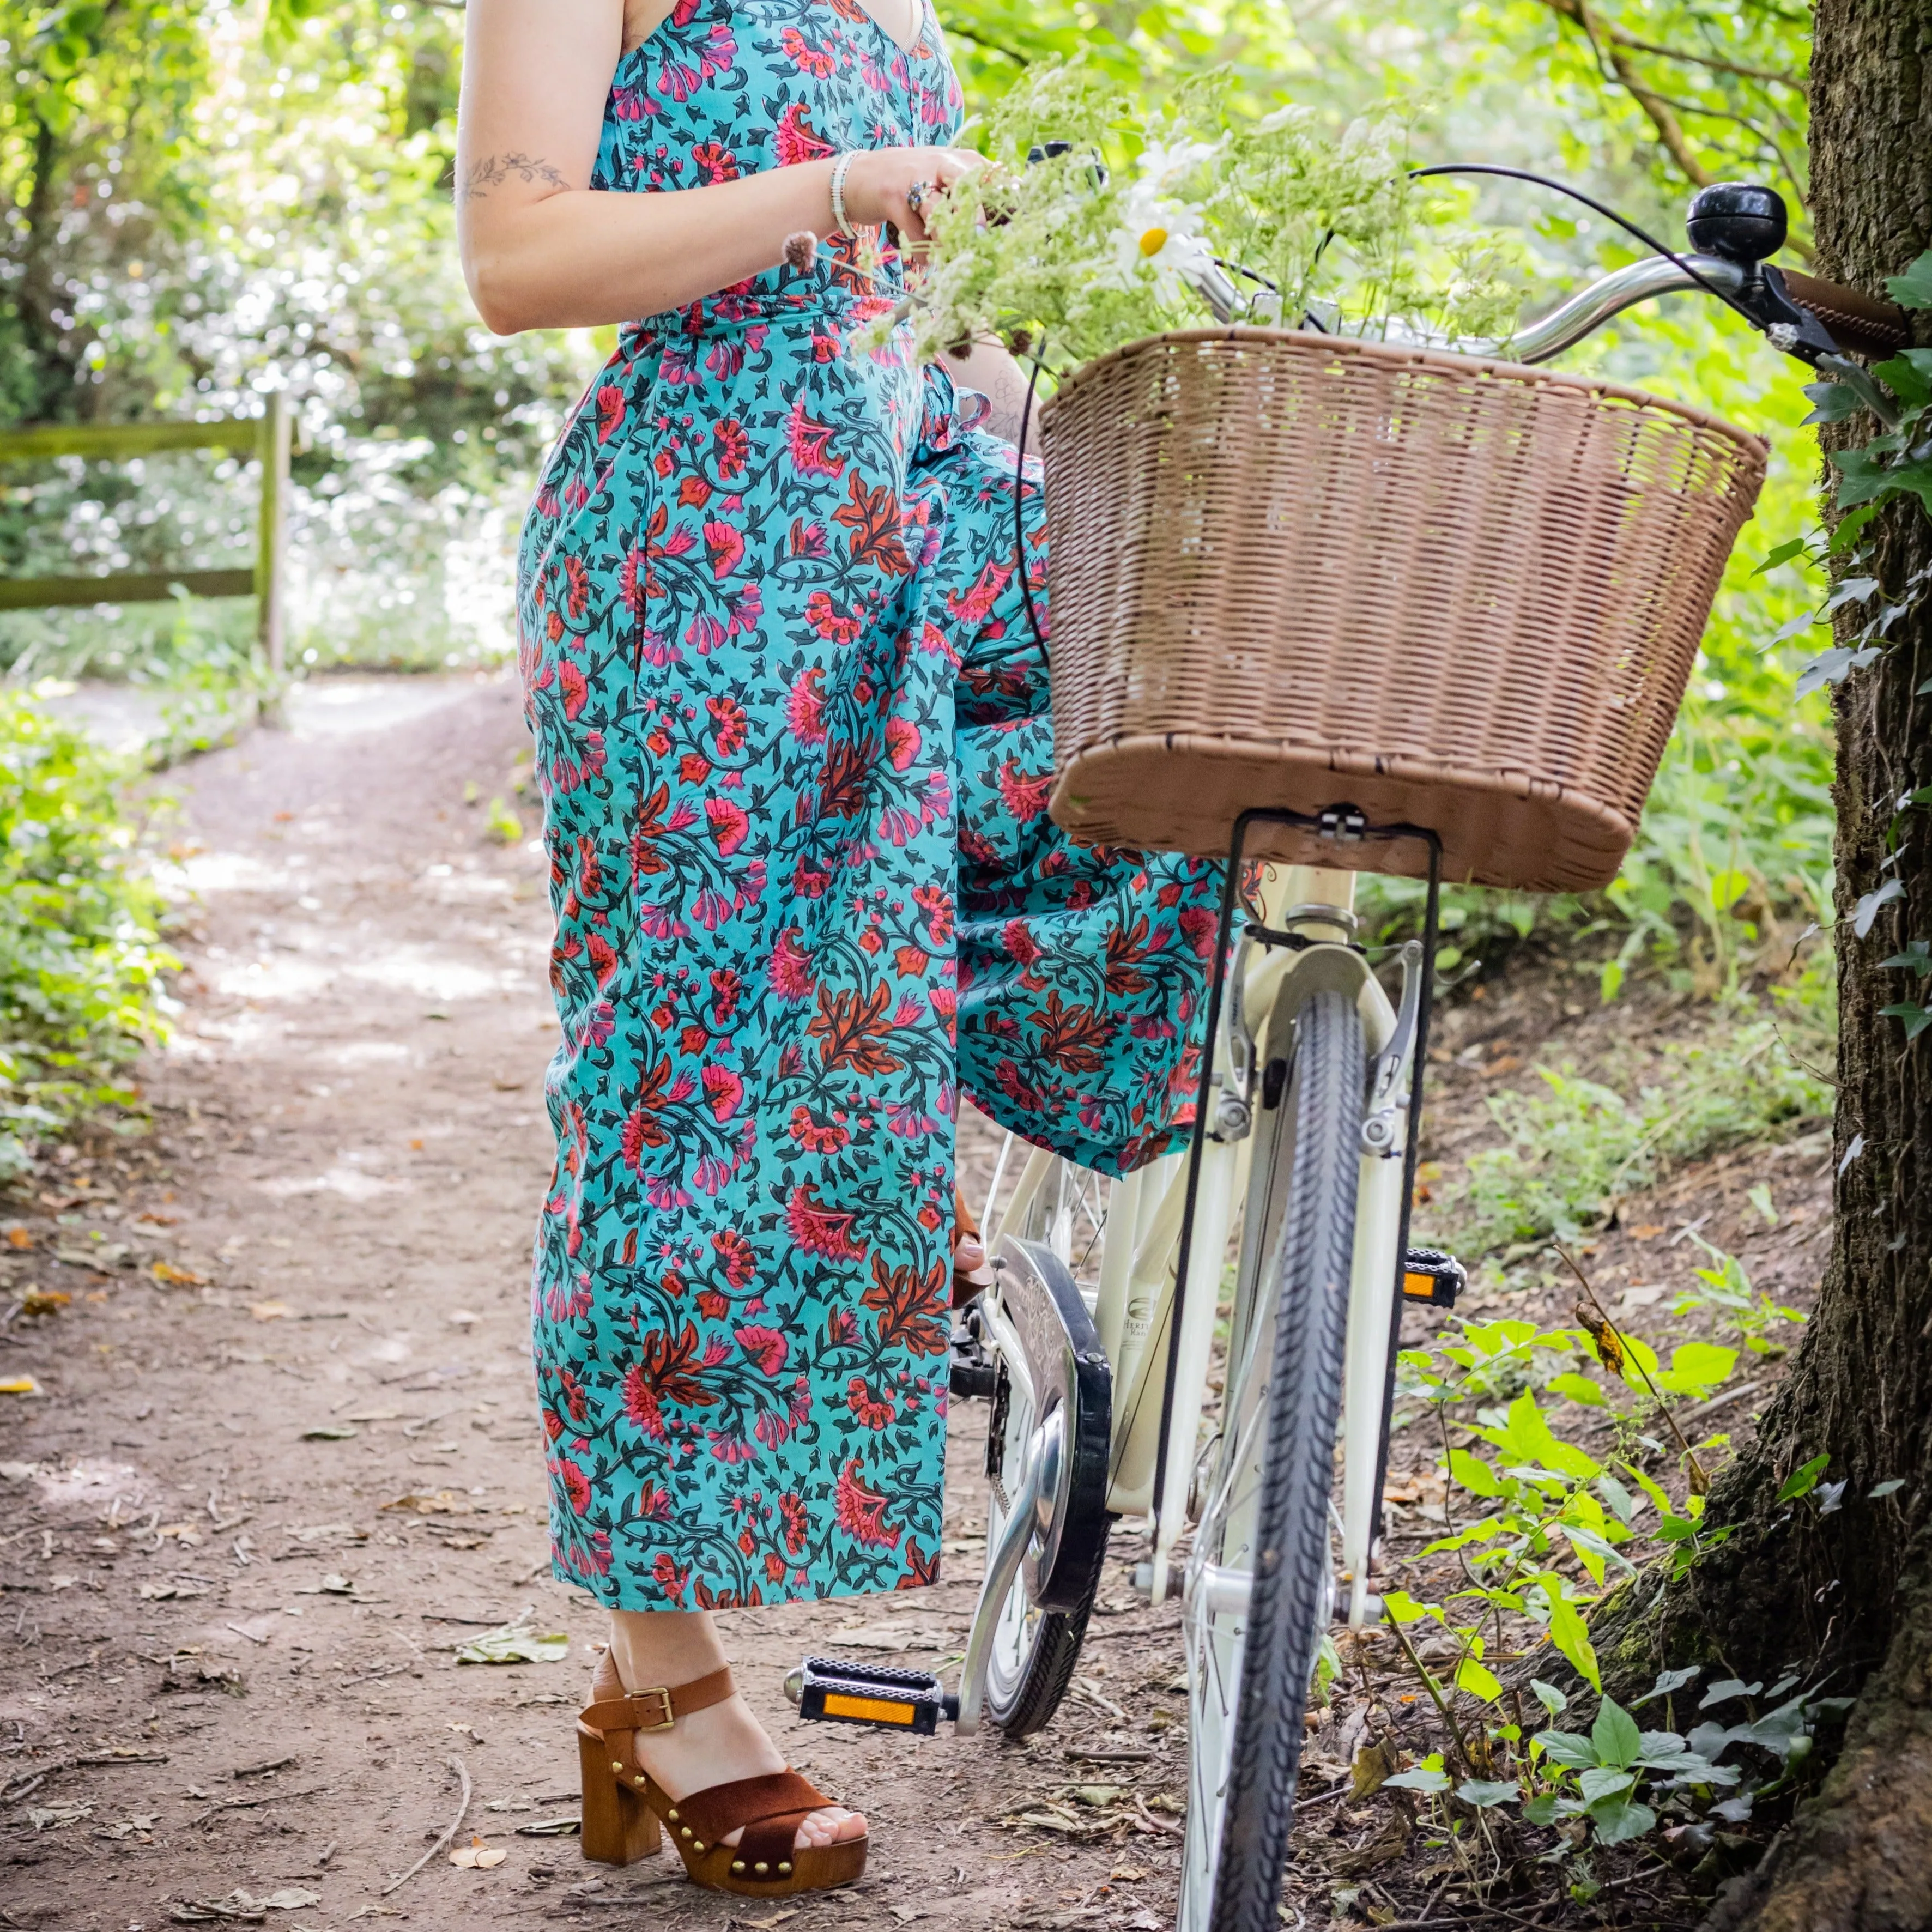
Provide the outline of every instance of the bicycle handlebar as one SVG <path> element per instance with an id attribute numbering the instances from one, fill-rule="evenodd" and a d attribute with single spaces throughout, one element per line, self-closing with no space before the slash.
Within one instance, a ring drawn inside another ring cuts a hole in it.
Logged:
<path id="1" fill-rule="evenodd" d="M 1910 345 L 1912 333 L 1906 312 L 1892 303 L 1834 283 L 1772 266 L 1765 260 L 1786 238 L 1786 212 L 1781 198 L 1769 188 L 1741 184 L 1720 184 L 1700 191 L 1690 205 L 1688 221 L 1694 253 L 1649 256 L 1604 276 L 1508 339 L 1478 342 L 1401 329 L 1391 332 L 1397 342 L 1472 356 L 1504 356 L 1528 364 L 1546 362 L 1578 344 L 1624 308 L 1667 293 L 1695 290 L 1715 295 L 1739 311 L 1779 350 L 1814 366 L 1824 362 L 1849 380 L 1864 374 L 1844 359 L 1854 355 L 1881 360 Z M 1195 286 L 1220 320 L 1234 322 L 1250 309 L 1234 280 L 1218 265 L 1195 276 Z M 1517 171 L 1484 166 L 1468 172 L 1515 175 Z"/>

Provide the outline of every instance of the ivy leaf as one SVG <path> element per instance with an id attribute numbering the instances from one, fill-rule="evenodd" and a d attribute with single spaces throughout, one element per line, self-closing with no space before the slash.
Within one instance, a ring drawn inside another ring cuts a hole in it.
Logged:
<path id="1" fill-rule="evenodd" d="M 1898 488 L 1896 472 L 1878 458 L 1862 448 L 1830 452 L 1828 460 L 1841 473 L 1837 498 L 1838 508 L 1849 508 L 1867 504 L 1879 505 Z"/>
<path id="2" fill-rule="evenodd" d="M 1877 646 L 1858 648 L 1841 646 L 1828 650 L 1803 668 L 1798 676 L 1795 695 L 1802 699 L 1826 684 L 1840 684 L 1853 669 L 1863 669 L 1882 654 Z"/>
<path id="3" fill-rule="evenodd" d="M 1905 898 L 1905 888 L 1900 881 L 1894 878 L 1888 880 L 1872 891 L 1861 896 L 1855 908 L 1853 924 L 1856 935 L 1862 939 L 1869 935 L 1880 911 L 1886 904 Z"/>
<path id="4" fill-rule="evenodd" d="M 1433 1794 L 1448 1788 L 1451 1780 L 1440 1769 L 1425 1766 L 1385 1778 L 1382 1787 L 1407 1790 Z"/>
<path id="5" fill-rule="evenodd" d="M 1880 506 L 1874 502 L 1852 509 L 1839 521 L 1827 547 L 1828 555 L 1840 556 L 1854 545 L 1867 526 L 1879 513 Z"/>
<path id="6" fill-rule="evenodd" d="M 1828 1452 L 1810 1460 L 1788 1475 L 1780 1486 L 1775 1499 L 1780 1502 L 1798 1499 L 1813 1491 L 1831 1460 Z"/>
<path id="7" fill-rule="evenodd" d="M 1604 1696 L 1590 1736 L 1600 1764 L 1619 1768 L 1629 1766 L 1640 1756 L 1642 1744 L 1641 1733 L 1634 1720 L 1612 1698 Z"/>
<path id="8" fill-rule="evenodd" d="M 1904 1486 L 1904 1479 L 1888 1479 L 1874 1486 L 1868 1493 L 1868 1499 L 1880 1499 L 1892 1494 Z"/>
<path id="9" fill-rule="evenodd" d="M 1762 574 L 1801 554 L 1806 549 L 1806 539 L 1802 537 L 1791 539 L 1774 548 L 1754 571 L 1753 575 Z M 1828 382 L 1807 388 L 1806 394 L 1813 394 L 1814 389 L 1840 389 L 1845 386 Z"/>
<path id="10" fill-rule="evenodd" d="M 1567 1708 L 1568 1700 L 1565 1694 L 1556 1688 L 1540 1679 L 1532 1679 L 1530 1688 L 1539 1702 L 1551 1716 L 1560 1715 Z"/>
<path id="11" fill-rule="evenodd" d="M 1905 951 L 1879 962 L 1881 968 L 1897 968 L 1911 971 L 1922 979 L 1932 974 L 1932 943 L 1923 939 L 1909 940 Z"/>
<path id="12" fill-rule="evenodd" d="M 1904 1028 L 1906 1041 L 1909 1044 L 1913 1042 L 1932 1024 L 1932 1012 L 1912 1003 L 1901 1001 L 1879 1009 L 1880 1016 L 1899 1018 Z"/>
<path id="13" fill-rule="evenodd" d="M 1802 422 L 1806 424 L 1832 424 L 1844 421 L 1856 412 L 1862 405 L 1858 395 L 1847 384 L 1828 380 L 1804 386 L 1804 393 L 1812 399 L 1814 406 Z M 1772 562 L 1781 561 L 1802 546 L 1802 542 L 1784 547 L 1784 556 L 1768 560 L 1765 568 L 1768 568 Z"/>
<path id="14" fill-rule="evenodd" d="M 1883 380 L 1908 409 L 1921 410 L 1932 397 L 1932 351 L 1907 349 L 1883 364 L 1875 365 L 1871 374 Z"/>
<path id="15" fill-rule="evenodd" d="M 1901 275 L 1887 278 L 1886 286 L 1892 299 L 1904 308 L 1912 309 L 1932 308 L 1932 249 L 1922 254 Z"/>

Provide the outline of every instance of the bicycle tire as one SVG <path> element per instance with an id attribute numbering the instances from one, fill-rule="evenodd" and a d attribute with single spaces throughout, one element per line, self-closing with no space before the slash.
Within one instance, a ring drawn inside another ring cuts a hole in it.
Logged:
<path id="1" fill-rule="evenodd" d="M 1050 1724 L 1070 1687 L 1104 1570 L 1107 1539 L 1103 1533 L 1097 1546 L 1079 1605 L 1075 1611 L 1044 1612 L 1026 1662 L 1009 1698 L 1000 1699 L 989 1676 L 986 1707 L 990 1721 L 1009 1739 L 1016 1741 L 1037 1734 Z"/>
<path id="2" fill-rule="evenodd" d="M 1352 1269 L 1366 1064 L 1362 1022 L 1353 999 L 1337 991 L 1314 994 L 1296 1016 L 1292 1088 L 1293 1144 L 1284 1200 L 1261 1479 L 1255 1507 L 1253 1555 L 1208 1921 L 1212 1932 L 1276 1932 L 1304 1732 L 1302 1719 L 1317 1646 L 1333 1605 L 1329 1520 Z"/>

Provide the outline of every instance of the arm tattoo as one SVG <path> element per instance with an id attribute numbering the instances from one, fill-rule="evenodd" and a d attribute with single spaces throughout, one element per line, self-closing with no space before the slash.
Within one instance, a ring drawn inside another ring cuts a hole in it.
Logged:
<path id="1" fill-rule="evenodd" d="M 514 177 L 526 184 L 539 182 L 555 190 L 566 190 L 569 184 L 562 175 L 546 160 L 516 152 L 490 156 L 472 164 L 458 188 L 457 199 L 460 202 L 486 197 L 488 191 Z"/>

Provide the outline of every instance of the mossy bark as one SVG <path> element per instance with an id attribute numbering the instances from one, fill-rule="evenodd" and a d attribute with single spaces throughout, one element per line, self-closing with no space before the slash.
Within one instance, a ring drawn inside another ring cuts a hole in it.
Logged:
<path id="1" fill-rule="evenodd" d="M 1932 1927 L 1932 1031 L 1912 1045 L 1885 1006 L 1932 988 L 1880 962 L 1932 932 L 1932 812 L 1896 809 L 1904 795 L 1931 782 L 1932 609 L 1921 605 L 1899 626 L 1883 658 L 1847 680 L 1838 695 L 1838 945 L 1841 1010 L 1834 1242 L 1816 1311 L 1753 1449 L 1717 1485 L 1709 1513 L 1732 1536 L 1658 1604 L 1626 1608 L 1604 1630 L 1611 1672 L 1628 1682 L 1666 1663 L 1702 1657 L 1746 1679 L 1774 1679 L 1793 1666 L 1826 1694 L 1858 1693 L 1836 1764 L 1755 1874 L 1735 1885 L 1708 1926 L 1781 1932 Z M 1822 274 L 1875 293 L 1932 244 L 1932 0 L 1816 0 L 1812 100 L 1814 208 Z M 1880 580 L 1893 590 L 1932 554 L 1932 518 L 1907 501 L 1876 524 Z M 1778 1484 L 1796 1467 L 1828 1453 L 1826 1482 L 1845 1484 L 1838 1508 L 1777 1502 Z M 1893 878 L 1905 889 L 1861 938 L 1853 921 L 1858 901 Z M 1856 421 L 1838 433 L 1846 442 L 1872 434 Z M 1892 1478 L 1904 1486 L 1879 1500 L 1868 1492 Z"/>

